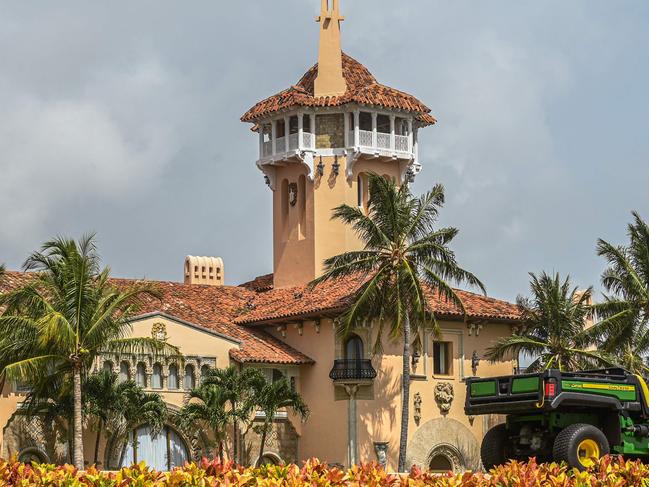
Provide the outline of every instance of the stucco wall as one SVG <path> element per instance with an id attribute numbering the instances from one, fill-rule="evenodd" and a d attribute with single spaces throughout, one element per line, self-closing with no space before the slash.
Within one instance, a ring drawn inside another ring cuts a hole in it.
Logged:
<path id="1" fill-rule="evenodd" d="M 465 386 L 463 379 L 472 375 L 471 360 L 474 350 L 481 359 L 476 373 L 481 376 L 510 375 L 513 369 L 513 361 L 507 361 L 491 364 L 484 359 L 485 350 L 498 338 L 511 333 L 511 326 L 504 324 L 485 324 L 478 335 L 469 336 L 466 324 L 456 322 L 441 322 L 442 340 L 453 342 L 453 372 L 450 376 L 437 377 L 433 376 L 432 336 L 426 337 L 427 345 L 415 371 L 418 376 L 412 380 L 410 391 L 410 410 L 409 439 L 414 442 L 410 447 L 409 461 L 419 462 L 433 450 L 440 435 L 447 437 L 447 442 L 462 453 L 464 465 L 468 467 L 479 465 L 477 450 L 466 445 L 477 445 L 486 431 L 498 418 L 469 418 L 464 414 Z M 335 358 L 342 353 L 342 348 L 335 335 L 333 322 L 328 320 L 322 320 L 318 334 L 314 322 L 305 322 L 301 337 L 293 327 L 288 327 L 285 341 L 315 359 L 316 365 L 303 367 L 301 374 L 301 392 L 312 411 L 311 419 L 302 425 L 302 435 L 300 443 L 300 460 L 315 456 L 333 463 L 347 464 L 347 436 L 348 400 L 338 400 L 347 396 L 343 391 L 338 391 L 328 376 Z M 401 343 L 384 341 L 384 354 L 371 359 L 377 375 L 372 387 L 358 395 L 358 437 L 360 460 L 365 461 L 377 460 L 374 442 L 388 442 L 388 468 L 395 469 L 397 465 L 401 407 Z M 448 412 L 443 414 L 435 397 L 435 386 L 439 383 L 449 383 L 454 391 Z M 374 336 L 370 330 L 358 332 L 364 340 L 366 350 L 370 350 Z M 418 392 L 421 397 L 421 409 L 419 421 L 415 421 L 414 399 Z M 431 420 L 445 419 L 431 425 Z M 425 447 L 428 441 L 428 451 L 422 452 Z"/>

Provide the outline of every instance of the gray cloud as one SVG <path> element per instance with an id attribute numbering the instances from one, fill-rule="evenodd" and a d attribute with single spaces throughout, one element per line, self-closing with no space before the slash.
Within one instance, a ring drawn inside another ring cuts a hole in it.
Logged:
<path id="1" fill-rule="evenodd" d="M 106 262 L 121 276 L 179 279 L 185 254 L 219 254 L 226 259 L 226 280 L 234 284 L 272 269 L 270 194 L 254 164 L 257 140 L 237 118 L 255 102 L 295 82 L 316 59 L 317 33 L 313 20 L 320 2 L 299 0 L 230 2 L 117 1 L 104 3 L 73 0 L 53 3 L 0 1 L 0 107 L 0 259 L 15 268 L 44 240 L 58 233 L 75 235 L 96 230 Z M 472 2 L 345 0 L 344 49 L 369 67 L 380 81 L 417 95 L 432 108 L 440 123 L 422 134 L 422 152 L 425 168 L 414 188 L 420 192 L 439 181 L 446 185 L 449 197 L 442 222 L 460 227 L 457 249 L 460 260 L 485 281 L 491 294 L 508 299 L 527 289 L 527 271 L 554 270 L 571 273 L 582 286 L 596 283 L 603 264 L 593 255 L 597 236 L 621 242 L 631 208 L 649 216 L 649 168 L 647 128 L 649 67 L 649 6 L 641 0 L 614 4 L 602 1 L 547 2 L 517 1 Z"/>

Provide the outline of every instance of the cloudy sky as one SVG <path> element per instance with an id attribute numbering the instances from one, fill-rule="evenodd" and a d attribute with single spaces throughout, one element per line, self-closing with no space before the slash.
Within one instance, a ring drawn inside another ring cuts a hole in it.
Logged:
<path id="1" fill-rule="evenodd" d="M 0 260 L 15 270 L 40 243 L 56 234 L 76 236 L 96 230 L 103 258 L 117 276 L 181 280 L 184 255 L 220 255 L 225 259 L 227 283 L 235 284 L 272 270 L 270 194 L 254 164 L 258 141 L 238 119 L 253 103 L 294 83 L 316 61 L 318 0 L 172 1 L 157 0 L 67 1 L 0 0 Z M 441 181 L 449 194 L 442 222 L 461 228 L 455 247 L 462 264 L 479 275 L 493 296 L 510 299 L 527 290 L 527 271 L 556 270 L 571 274 L 579 286 L 597 285 L 603 262 L 593 253 L 597 237 L 623 243 L 632 208 L 649 217 L 649 1 L 538 1 L 344 0 L 343 48 L 370 68 L 379 81 L 414 94 L 431 107 L 440 124 L 423 132 L 421 152 L 424 168 L 413 189 L 420 192 Z"/>

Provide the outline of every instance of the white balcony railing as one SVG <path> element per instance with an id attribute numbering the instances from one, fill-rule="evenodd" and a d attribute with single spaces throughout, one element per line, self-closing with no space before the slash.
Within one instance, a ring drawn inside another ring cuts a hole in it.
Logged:
<path id="1" fill-rule="evenodd" d="M 396 135 L 395 138 L 395 150 L 398 152 L 410 152 L 409 145 L 409 138 L 408 136 Z"/>
<path id="2" fill-rule="evenodd" d="M 298 146 L 299 140 L 299 135 L 300 134 L 297 133 L 289 135 L 289 151 L 293 151 L 298 149 L 299 145 Z"/>
<path id="3" fill-rule="evenodd" d="M 365 147 L 372 147 L 374 146 L 373 139 L 373 132 L 369 131 L 361 130 L 359 130 L 359 145 Z"/>
<path id="4" fill-rule="evenodd" d="M 307 132 L 303 132 L 303 148 L 310 149 L 315 147 L 315 139 L 313 135 L 313 134 Z"/>
<path id="5" fill-rule="evenodd" d="M 387 150 L 391 149 L 391 134 L 387 133 L 383 133 L 379 132 L 378 134 L 377 132 L 377 148 Z"/>
<path id="6" fill-rule="evenodd" d="M 284 137 L 278 137 L 276 140 L 276 151 L 277 153 L 281 153 L 286 152 L 286 148 L 285 143 L 286 138 Z"/>
<path id="7" fill-rule="evenodd" d="M 263 144 L 263 157 L 267 157 L 272 155 L 272 141 L 265 141 Z"/>

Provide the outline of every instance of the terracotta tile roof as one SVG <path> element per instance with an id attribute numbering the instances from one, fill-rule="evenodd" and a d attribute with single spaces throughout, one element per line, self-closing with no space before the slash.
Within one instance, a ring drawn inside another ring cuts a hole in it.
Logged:
<path id="1" fill-rule="evenodd" d="M 313 363 L 313 360 L 262 330 L 245 327 L 234 324 L 234 319 L 245 310 L 255 297 L 255 293 L 240 287 L 224 286 L 220 287 L 192 285 L 170 282 L 152 282 L 161 294 L 161 299 L 150 297 L 143 298 L 138 314 L 144 314 L 160 312 L 209 330 L 212 330 L 241 342 L 241 348 L 231 350 L 230 354 L 233 359 L 240 362 L 284 364 L 304 364 Z M 15 288 L 27 282 L 30 278 L 30 273 L 8 272 L 0 281 L 0 292 Z M 127 286 L 138 281 L 123 279 L 112 279 L 117 286 Z"/>
<path id="2" fill-rule="evenodd" d="M 253 303 L 234 322 L 241 324 L 260 324 L 300 317 L 308 318 L 326 314 L 335 314 L 349 305 L 363 280 L 358 278 L 349 278 L 327 282 L 313 289 L 303 286 L 275 289 L 257 295 Z M 470 319 L 485 319 L 495 321 L 521 321 L 520 310 L 515 304 L 461 290 L 457 290 Z M 433 310 L 438 318 L 463 319 L 463 315 L 458 307 L 430 292 L 428 298 Z"/>
<path id="3" fill-rule="evenodd" d="M 270 290 L 274 288 L 273 279 L 273 274 L 266 274 L 268 275 L 259 276 L 251 281 L 244 283 L 239 286 L 255 292 L 262 292 Z"/>
<path id="4" fill-rule="evenodd" d="M 351 103 L 403 110 L 416 113 L 418 121 L 425 125 L 431 125 L 437 122 L 431 114 L 429 108 L 413 96 L 398 90 L 383 85 L 378 82 L 365 66 L 349 56 L 343 53 L 343 72 L 347 85 L 347 91 L 343 96 L 327 97 L 314 97 L 314 82 L 318 72 L 318 64 L 314 65 L 302 78 L 297 84 L 256 104 L 240 118 L 244 122 L 254 122 L 267 117 L 272 113 L 297 107 L 327 107 L 338 106 Z"/>

